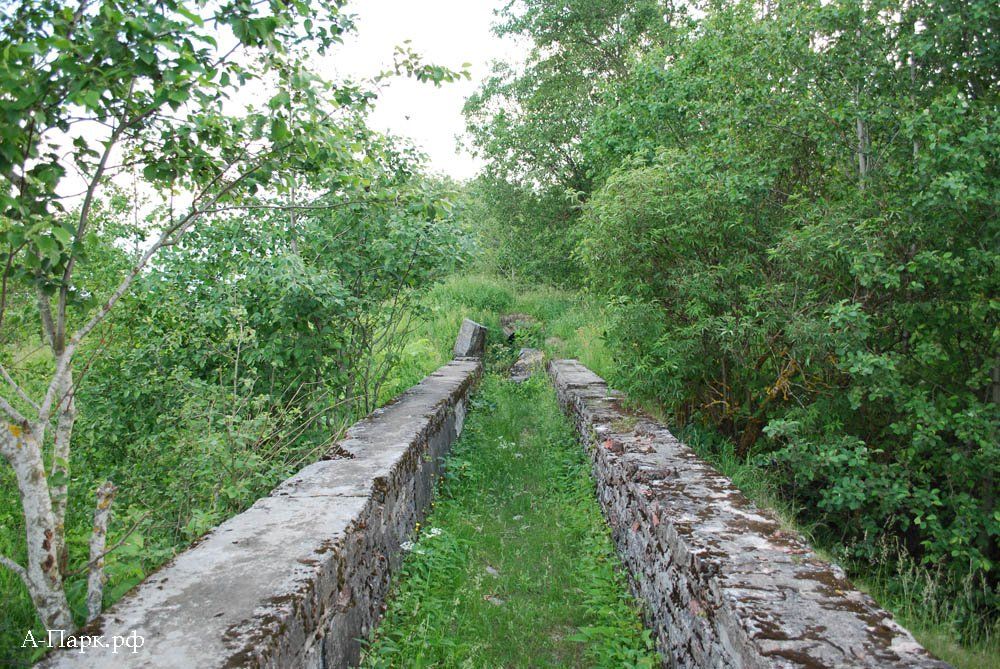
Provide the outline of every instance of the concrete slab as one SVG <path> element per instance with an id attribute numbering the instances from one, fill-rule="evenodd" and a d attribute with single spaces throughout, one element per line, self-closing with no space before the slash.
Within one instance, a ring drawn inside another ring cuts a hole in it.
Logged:
<path id="1" fill-rule="evenodd" d="M 482 370 L 477 360 L 453 360 L 392 403 L 352 427 L 336 450 L 349 456 L 308 465 L 246 511 L 229 519 L 151 576 L 80 633 L 100 638 L 110 647 L 90 649 L 85 653 L 63 648 L 48 655 L 38 666 L 46 668 L 232 668 L 239 667 L 310 668 L 350 666 L 359 659 L 360 642 L 376 625 L 392 574 L 401 561 L 401 546 L 424 515 L 443 456 L 461 430 L 468 395 Z M 111 648 L 114 638 L 134 635 L 143 640 L 136 650 Z"/>

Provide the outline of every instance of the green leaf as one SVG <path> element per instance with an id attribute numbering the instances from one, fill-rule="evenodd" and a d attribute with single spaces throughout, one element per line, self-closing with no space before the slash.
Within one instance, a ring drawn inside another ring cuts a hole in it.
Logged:
<path id="1" fill-rule="evenodd" d="M 72 239 L 72 233 L 64 227 L 59 226 L 52 228 L 52 232 L 56 239 L 62 247 L 68 247 Z"/>
<path id="2" fill-rule="evenodd" d="M 197 14 L 189 10 L 182 4 L 178 3 L 175 8 L 178 13 L 192 21 L 195 25 L 200 27 L 204 25 L 204 20 Z"/>
<path id="3" fill-rule="evenodd" d="M 274 118 L 271 123 L 271 139 L 274 141 L 282 141 L 291 136 L 286 122 L 280 118 Z"/>
<path id="4" fill-rule="evenodd" d="M 82 104 L 83 104 L 90 108 L 96 108 L 100 105 L 101 99 L 101 95 L 99 91 L 95 90 L 86 90 L 81 92 L 79 98 Z"/>
<path id="5" fill-rule="evenodd" d="M 58 262 L 61 256 L 61 246 L 53 239 L 46 236 L 35 237 L 35 243 L 41 256 L 48 259 L 53 264 Z"/>

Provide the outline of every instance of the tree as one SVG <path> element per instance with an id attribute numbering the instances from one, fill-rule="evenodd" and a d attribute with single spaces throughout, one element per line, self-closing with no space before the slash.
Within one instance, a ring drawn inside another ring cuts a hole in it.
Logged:
<path id="1" fill-rule="evenodd" d="M 632 61 L 645 50 L 669 41 L 684 13 L 668 0 L 579 0 L 557 3 L 546 0 L 507 3 L 498 13 L 495 34 L 528 43 L 525 63 L 494 63 L 493 73 L 467 101 L 464 109 L 469 140 L 475 152 L 488 160 L 477 190 L 490 196 L 479 198 L 485 203 L 479 232 L 486 248 L 503 248 L 519 260 L 513 267 L 518 275 L 566 285 L 576 283 L 579 277 L 570 259 L 579 207 L 593 188 L 593 165 L 582 150 L 582 141 L 599 105 L 604 87 L 627 78 Z M 536 256 L 531 263 L 520 262 L 520 255 L 505 239 L 521 246 L 548 251 L 547 257 Z"/>
<path id="2" fill-rule="evenodd" d="M 24 515 L 27 544 L 27 564 L 2 556 L 0 562 L 23 579 L 41 620 L 48 628 L 74 629 L 64 587 L 66 566 L 65 521 L 73 430 L 76 419 L 74 361 L 86 339 L 103 324 L 161 249 L 174 246 L 196 225 L 234 211 L 258 208 L 307 212 L 343 205 L 359 145 L 353 123 L 374 96 L 358 87 L 330 85 L 303 67 L 303 53 L 324 52 L 352 25 L 339 0 L 248 0 L 136 3 L 113 0 L 81 0 L 75 7 L 53 0 L 25 0 L 6 7 L 0 22 L 0 96 L 6 109 L 0 145 L 0 231 L 4 248 L 0 324 L 12 291 L 31 291 L 42 337 L 53 358 L 48 381 L 41 393 L 31 393 L 4 367 L 0 371 L 10 391 L 0 402 L 8 421 L 0 432 L 0 451 L 15 472 Z M 95 209 L 118 177 L 140 173 L 147 188 L 159 189 L 163 202 L 150 214 L 150 235 L 103 296 L 81 288 L 78 269 L 93 234 Z M 89 560 L 89 617 L 100 612 L 106 523 L 115 488 L 110 484 L 99 486 Z M 459 76 L 446 68 L 426 65 L 406 49 L 398 51 L 395 71 L 438 83 Z M 342 181 L 327 183 L 328 191 L 299 191 L 294 198 L 297 175 L 314 171 L 338 174 Z M 235 112 L 233 95 L 245 85 L 273 91 L 266 103 Z"/>
<path id="3" fill-rule="evenodd" d="M 998 269 L 997 182 L 998 58 L 996 2 L 939 0 L 792 0 L 781 2 L 713 0 L 695 3 L 690 22 L 675 14 L 666 27 L 653 21 L 655 3 L 534 0 L 508 5 L 500 29 L 533 41 L 525 67 L 503 66 L 468 105 L 471 139 L 490 161 L 486 173 L 518 196 L 495 197 L 505 189 L 492 186 L 481 216 L 491 240 L 525 229 L 516 265 L 492 252 L 495 264 L 519 269 L 543 266 L 552 247 L 537 230 L 565 223 L 538 205 L 537 192 L 573 191 L 565 206 L 575 242 L 568 269 L 609 302 L 609 322 L 604 339 L 617 359 L 615 384 L 672 412 L 678 424 L 690 427 L 750 465 L 766 469 L 842 556 L 870 562 L 887 553 L 912 557 L 939 571 L 954 608 L 970 618 L 995 611 L 1000 529 L 995 490 L 1000 377 L 996 302 Z M 621 26 L 633 25 L 624 53 L 588 38 Z"/>
<path id="4" fill-rule="evenodd" d="M 578 191 L 587 190 L 589 182 L 588 168 L 579 151 L 579 143 L 598 103 L 603 85 L 626 77 L 632 60 L 644 50 L 668 40 L 680 15 L 671 1 L 662 0 L 584 0 L 556 3 L 545 0 L 533 0 L 517 3 L 509 1 L 499 13 L 500 21 L 493 30 L 498 36 L 527 40 L 530 48 L 524 65 L 496 63 L 492 75 L 466 103 L 467 127 L 473 146 L 489 160 L 486 174 L 525 186 L 554 185 Z"/>

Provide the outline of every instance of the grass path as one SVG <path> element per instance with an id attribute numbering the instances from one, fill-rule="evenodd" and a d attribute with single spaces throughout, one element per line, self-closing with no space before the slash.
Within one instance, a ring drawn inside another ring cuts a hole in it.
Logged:
<path id="1" fill-rule="evenodd" d="M 656 654 L 627 587 L 594 494 L 588 464 L 568 422 L 560 412 L 548 379 L 538 374 L 520 386 L 491 373 L 475 396 L 463 435 L 453 448 L 434 506 L 404 562 L 388 604 L 387 613 L 365 657 L 364 667 L 651 667 L 657 664 Z"/>
<path id="2" fill-rule="evenodd" d="M 450 359 L 455 333 L 465 316 L 489 326 L 491 339 L 487 347 L 487 368 L 497 370 L 510 366 L 520 345 L 540 348 L 551 358 L 578 358 L 584 365 L 614 384 L 617 367 L 602 335 L 609 326 L 608 313 L 600 303 L 582 293 L 542 286 L 518 284 L 486 275 L 453 276 L 427 293 L 420 327 L 405 351 L 395 384 L 387 386 L 384 400 L 393 397 Z M 960 603 L 940 589 L 932 567 L 888 560 L 876 564 L 844 562 L 857 586 L 866 589 L 931 651 L 960 669 L 1000 669 L 1000 635 L 989 623 L 978 625 L 961 614 Z M 735 446 L 714 433 L 692 425 L 677 432 L 704 458 L 734 480 L 735 484 L 762 506 L 771 508 L 809 537 L 813 534 L 771 475 L 752 461 L 734 457 Z M 501 314 L 526 313 L 539 320 L 537 326 L 518 333 L 518 340 L 511 346 L 499 338 Z M 669 425 L 672 421 L 655 402 L 640 406 Z M 503 662 L 483 660 L 498 656 L 474 655 L 468 666 L 502 666 Z M 452 660 L 468 655 L 455 654 L 438 666 L 462 666 Z M 814 547 L 836 553 L 837 544 L 819 544 Z M 498 403 L 499 394 L 482 395 L 485 401 Z M 961 636 L 966 629 L 974 632 L 972 638 Z M 398 644 L 397 637 L 387 637 L 385 641 Z M 573 457 L 582 457 L 574 443 Z M 396 666 L 407 666 L 406 661 L 398 661 Z M 389 653 L 387 644 L 379 653 Z M 478 424 L 480 416 L 471 417 Z"/>

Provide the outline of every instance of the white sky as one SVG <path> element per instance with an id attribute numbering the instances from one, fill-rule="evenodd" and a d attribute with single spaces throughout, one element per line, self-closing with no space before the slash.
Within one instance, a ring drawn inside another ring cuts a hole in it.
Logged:
<path id="1" fill-rule="evenodd" d="M 352 0 L 346 10 L 357 16 L 357 32 L 331 53 L 329 65 L 335 71 L 328 74 L 370 78 L 391 65 L 394 47 L 409 39 L 414 51 L 424 56 L 426 62 L 447 66 L 457 70 L 465 62 L 470 62 L 472 79 L 436 87 L 411 80 L 395 79 L 381 94 L 370 122 L 373 128 L 409 138 L 429 156 L 429 169 L 460 179 L 473 177 L 482 163 L 464 152 L 457 153 L 457 136 L 464 132 L 464 121 L 461 111 L 465 99 L 489 73 L 489 63 L 493 60 L 521 61 L 513 42 L 497 39 L 489 30 L 495 18 L 493 11 L 505 4 L 505 0 Z"/>

